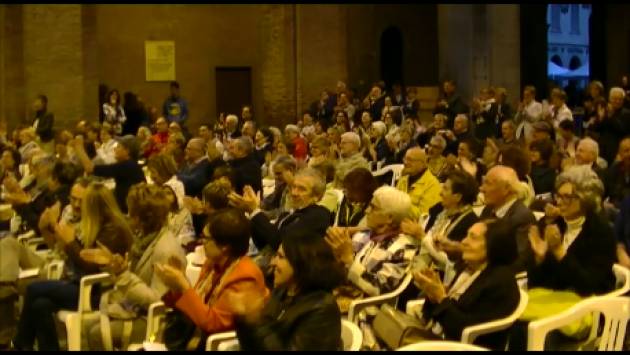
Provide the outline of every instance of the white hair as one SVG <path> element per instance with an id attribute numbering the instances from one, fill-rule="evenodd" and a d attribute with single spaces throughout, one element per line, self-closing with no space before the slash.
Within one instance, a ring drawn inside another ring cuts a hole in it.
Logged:
<path id="1" fill-rule="evenodd" d="M 381 121 L 374 121 L 376 122 L 372 122 L 372 127 L 378 132 L 379 136 L 381 136 L 385 134 L 387 130 L 387 127 L 385 123 Z"/>
<path id="2" fill-rule="evenodd" d="M 431 138 L 430 142 L 436 145 L 438 145 L 441 149 L 445 149 L 447 144 L 446 140 L 442 137 L 440 135 L 436 135 Z"/>
<path id="3" fill-rule="evenodd" d="M 226 117 L 226 123 L 230 121 L 233 121 L 234 123 L 238 123 L 238 116 L 234 115 L 235 114 L 231 114 Z"/>
<path id="4" fill-rule="evenodd" d="M 620 95 L 625 98 L 625 91 L 620 87 L 612 87 L 609 92 L 609 98 L 613 96 L 613 94 L 617 94 Z"/>
<path id="5" fill-rule="evenodd" d="M 344 138 L 351 141 L 352 143 L 356 144 L 357 148 L 361 146 L 361 140 L 360 136 L 357 133 L 353 132 L 346 132 L 341 135 L 342 140 Z"/>
<path id="6" fill-rule="evenodd" d="M 285 126 L 285 132 L 289 132 L 298 133 L 299 135 L 299 131 L 300 131 L 298 126 L 293 124 L 289 124 Z"/>
<path id="7" fill-rule="evenodd" d="M 599 147 L 598 142 L 589 137 L 588 137 L 581 139 L 578 144 L 578 146 L 583 145 L 588 149 L 594 153 L 596 158 L 599 156 Z"/>
<path id="8" fill-rule="evenodd" d="M 383 186 L 374 191 L 372 199 L 388 214 L 390 214 L 396 225 L 400 224 L 401 221 L 411 216 L 412 206 L 410 196 L 406 193 L 399 190 L 391 186 Z"/>

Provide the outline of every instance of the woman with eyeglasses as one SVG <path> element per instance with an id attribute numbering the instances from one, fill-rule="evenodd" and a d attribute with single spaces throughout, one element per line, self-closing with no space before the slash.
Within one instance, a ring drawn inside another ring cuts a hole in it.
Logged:
<path id="1" fill-rule="evenodd" d="M 559 175 L 556 180 L 556 206 L 547 206 L 546 216 L 541 227 L 535 226 L 530 227 L 529 239 L 533 256 L 527 269 L 528 289 L 543 288 L 558 291 L 566 291 L 574 293 L 581 297 L 604 294 L 613 290 L 616 281 L 611 267 L 616 261 L 616 242 L 612 228 L 601 213 L 602 196 L 605 188 L 596 173 L 589 166 L 574 166 Z M 510 349 L 526 349 L 526 322 L 517 322 L 513 328 L 510 344 Z"/>
<path id="2" fill-rule="evenodd" d="M 233 330 L 235 325 L 235 317 L 230 300 L 231 295 L 247 291 L 255 292 L 265 298 L 267 294 L 262 271 L 246 254 L 248 252 L 250 235 L 250 223 L 244 213 L 236 209 L 228 208 L 216 212 L 211 216 L 203 231 L 204 248 L 206 259 L 197 282 L 194 286 L 190 284 L 181 268 L 176 265 L 164 263 L 154 265 L 158 276 L 170 290 L 162 298 L 166 305 L 176 309 L 178 320 L 167 324 L 164 336 L 169 350 L 204 349 L 207 337 L 211 334 Z"/>

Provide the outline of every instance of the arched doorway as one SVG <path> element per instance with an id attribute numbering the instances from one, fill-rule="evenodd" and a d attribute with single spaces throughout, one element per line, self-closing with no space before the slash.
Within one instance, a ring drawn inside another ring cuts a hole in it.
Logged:
<path id="1" fill-rule="evenodd" d="M 571 70 L 575 70 L 581 67 L 581 63 L 580 59 L 576 56 L 573 56 L 570 60 L 569 65 L 569 69 Z"/>
<path id="2" fill-rule="evenodd" d="M 387 88 L 391 88 L 391 85 L 396 82 L 403 82 L 403 40 L 401 31 L 396 27 L 391 26 L 385 29 L 381 35 L 380 44 L 380 60 L 381 78 L 385 81 Z"/>

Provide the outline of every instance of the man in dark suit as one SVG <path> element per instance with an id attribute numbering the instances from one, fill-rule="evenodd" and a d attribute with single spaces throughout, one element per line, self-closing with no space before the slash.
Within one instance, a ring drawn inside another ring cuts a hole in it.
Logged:
<path id="1" fill-rule="evenodd" d="M 38 95 L 36 99 L 33 104 L 33 109 L 35 112 L 35 117 L 32 124 L 39 138 L 41 143 L 47 143 L 51 141 L 54 137 L 53 129 L 54 119 L 54 115 L 50 112 L 47 111 L 48 98 L 44 95 Z"/>
<path id="2" fill-rule="evenodd" d="M 201 138 L 193 138 L 186 145 L 184 158 L 186 162 L 186 164 L 177 175 L 180 181 L 184 184 L 185 192 L 187 196 L 201 197 L 201 193 L 205 185 L 209 182 L 211 177 L 210 174 L 211 172 L 210 163 L 207 158 L 206 153 L 206 142 Z"/>
<path id="3" fill-rule="evenodd" d="M 232 159 L 227 163 L 234 169 L 235 181 L 235 191 L 242 194 L 245 186 L 249 185 L 257 192 L 262 190 L 262 174 L 260 165 L 254 153 L 254 146 L 250 137 L 243 136 L 235 139 L 228 144 L 228 151 Z"/>
<path id="4" fill-rule="evenodd" d="M 456 84 L 454 80 L 445 80 L 443 84 L 443 94 L 438 101 L 432 114 L 442 113 L 448 116 L 447 127 L 451 129 L 453 128 L 455 117 L 459 114 L 467 114 L 469 110 L 468 106 L 463 101 L 460 96 L 456 92 Z"/>
<path id="5" fill-rule="evenodd" d="M 331 220 L 330 212 L 324 207 L 317 204 L 325 192 L 325 179 L 317 172 L 309 167 L 297 173 L 290 187 L 290 197 L 294 210 L 281 213 L 273 224 L 260 209 L 260 200 L 251 187 L 247 186 L 242 196 L 232 193 L 229 198 L 232 204 L 250 213 L 252 226 L 252 239 L 259 251 L 268 246 L 273 250 L 277 250 L 284 236 L 292 232 L 298 231 L 316 233 L 323 238 Z"/>
<path id="6" fill-rule="evenodd" d="M 529 227 L 536 222 L 534 215 L 521 201 L 517 199 L 517 192 L 520 183 L 515 171 L 511 168 L 506 166 L 499 165 L 490 169 L 484 178 L 480 190 L 484 194 L 485 206 L 481 215 L 481 219 L 490 218 L 496 218 L 507 223 L 510 230 L 510 237 L 515 237 L 517 242 L 518 254 L 518 258 L 514 265 L 516 271 L 521 271 L 525 270 L 527 262 L 531 255 L 531 249 L 528 237 Z"/>

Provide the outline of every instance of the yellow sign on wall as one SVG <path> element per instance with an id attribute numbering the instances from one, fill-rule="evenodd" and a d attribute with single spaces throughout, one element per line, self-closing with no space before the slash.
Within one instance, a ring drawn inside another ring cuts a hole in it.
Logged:
<path id="1" fill-rule="evenodd" d="M 175 41 L 145 41 L 145 55 L 146 61 L 145 65 L 146 71 L 146 81 L 172 81 L 176 80 L 175 69 Z"/>

